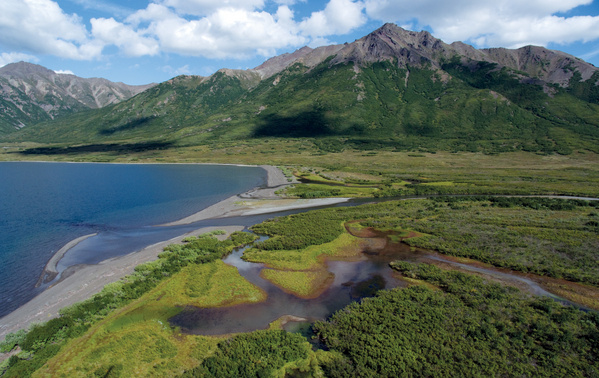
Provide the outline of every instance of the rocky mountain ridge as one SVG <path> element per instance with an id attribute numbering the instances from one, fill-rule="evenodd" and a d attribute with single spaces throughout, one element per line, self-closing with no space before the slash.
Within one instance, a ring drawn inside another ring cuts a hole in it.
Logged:
<path id="1" fill-rule="evenodd" d="M 406 30 L 394 24 L 387 24 L 364 37 L 351 43 L 319 47 L 314 49 L 306 46 L 295 51 L 270 58 L 258 67 L 246 71 L 258 73 L 263 80 L 280 72 L 292 65 L 298 63 L 310 68 L 318 65 L 331 57 L 330 66 L 350 62 L 360 65 L 383 61 L 396 61 L 399 67 L 419 67 L 428 66 L 439 69 L 444 62 L 458 56 L 463 63 L 483 61 L 522 72 L 548 83 L 566 86 L 577 70 L 581 74 L 581 80 L 588 80 L 598 68 L 580 59 L 566 53 L 537 46 L 527 46 L 517 49 L 498 48 L 478 49 L 461 42 L 446 43 L 434 37 L 427 31 L 414 32 Z M 235 70 L 227 70 L 228 75 L 235 75 Z"/>
<path id="2" fill-rule="evenodd" d="M 69 74 L 60 74 L 39 65 L 23 62 L 9 64 L 0 68 L 0 128 L 9 131 L 19 129 L 32 124 L 53 119 L 65 115 L 84 110 L 100 108 L 126 100 L 156 84 L 136 86 L 113 82 L 100 78 L 85 79 Z"/>

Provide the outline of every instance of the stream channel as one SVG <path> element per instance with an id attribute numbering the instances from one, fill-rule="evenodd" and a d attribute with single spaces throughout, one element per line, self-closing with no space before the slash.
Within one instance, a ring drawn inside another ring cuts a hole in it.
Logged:
<path id="1" fill-rule="evenodd" d="M 453 261 L 435 252 L 412 248 L 403 242 L 393 243 L 383 234 L 370 238 L 363 238 L 365 245 L 358 259 L 330 259 L 326 261 L 327 270 L 335 275 L 331 285 L 318 298 L 306 299 L 287 293 L 260 276 L 260 270 L 267 269 L 263 264 L 248 262 L 241 259 L 245 248 L 239 249 L 222 260 L 227 264 L 235 266 L 243 277 L 266 292 L 268 297 L 264 302 L 216 308 L 198 308 L 189 306 L 168 321 L 188 334 L 217 335 L 245 332 L 268 328 L 270 323 L 284 316 L 283 326 L 286 330 L 295 331 L 308 323 L 324 319 L 353 302 L 372 296 L 379 290 L 405 287 L 409 284 L 401 279 L 400 275 L 389 267 L 389 263 L 394 261 L 425 262 L 438 262 L 451 265 L 457 269 L 472 271 L 496 280 L 511 282 L 536 295 L 543 295 L 566 304 L 572 304 L 546 291 L 534 281 L 519 274 L 499 269 L 481 267 Z"/>
<path id="2" fill-rule="evenodd" d="M 260 271 L 265 268 L 263 264 L 244 261 L 241 257 L 245 248 L 232 253 L 223 260 L 226 264 L 235 266 L 243 277 L 267 293 L 266 301 L 258 303 L 216 308 L 201 308 L 189 307 L 169 320 L 172 325 L 180 327 L 184 332 L 193 334 L 216 335 L 251 331 L 268 328 L 270 323 L 286 315 L 292 316 L 294 321 L 312 322 L 325 319 L 333 313 L 354 301 L 374 295 L 376 291 L 405 285 L 389 266 L 389 262 L 401 259 L 399 255 L 393 256 L 381 253 L 362 253 L 362 257 L 356 261 L 330 260 L 326 263 L 327 269 L 335 275 L 332 283 L 319 297 L 312 299 L 304 299 L 285 292 L 260 276 Z"/>

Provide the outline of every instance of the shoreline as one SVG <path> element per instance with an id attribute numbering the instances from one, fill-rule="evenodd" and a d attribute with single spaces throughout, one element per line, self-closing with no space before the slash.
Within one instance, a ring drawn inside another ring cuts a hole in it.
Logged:
<path id="1" fill-rule="evenodd" d="M 105 285 L 114 282 L 131 273 L 136 266 L 156 259 L 168 244 L 181 243 L 184 238 L 218 230 L 225 230 L 228 234 L 221 237 L 227 237 L 231 232 L 244 230 L 245 226 L 223 226 L 219 227 L 203 227 L 168 240 L 163 241 L 125 255 L 105 260 L 95 265 L 80 265 L 67 268 L 56 283 L 52 285 L 26 303 L 0 319 L 0 341 L 7 335 L 20 329 L 27 329 L 33 322 L 44 322 L 58 316 L 60 309 L 84 300 L 101 291 Z M 200 220 L 236 216 L 262 214 L 294 209 L 323 206 L 348 201 L 348 198 L 314 199 L 282 199 L 275 194 L 276 190 L 297 182 L 293 180 L 289 182 L 280 169 L 274 166 L 260 165 L 267 173 L 267 187 L 255 188 L 245 193 L 227 198 L 197 213 L 174 222 L 167 223 L 163 226 L 193 223 Z M 64 246 L 47 262 L 39 281 L 48 279 L 49 275 L 55 274 L 52 279 L 57 278 L 56 265 L 70 249 L 80 242 L 96 234 L 91 234 L 72 240 Z"/>
<path id="2" fill-rule="evenodd" d="M 57 264 L 64 256 L 68 251 L 86 239 L 97 235 L 97 233 L 93 233 L 91 234 L 85 235 L 70 241 L 61 248 L 54 254 L 46 264 L 35 286 L 36 288 L 43 284 L 48 283 L 55 279 L 59 272 L 57 270 Z"/>
<path id="3" fill-rule="evenodd" d="M 225 230 L 227 235 L 218 235 L 217 238 L 226 238 L 230 233 L 243 230 L 245 226 L 224 226 L 220 227 L 203 227 L 168 240 L 162 241 L 125 255 L 105 260 L 95 265 L 79 265 L 67 268 L 64 272 L 67 276 L 59 278 L 60 280 L 26 303 L 7 315 L 0 319 L 0 341 L 8 334 L 22 329 L 26 329 L 33 323 L 47 321 L 58 316 L 60 309 L 89 298 L 103 289 L 105 285 L 114 282 L 132 273 L 135 267 L 141 264 L 155 260 L 167 245 L 181 243 L 183 239 L 218 230 Z"/>

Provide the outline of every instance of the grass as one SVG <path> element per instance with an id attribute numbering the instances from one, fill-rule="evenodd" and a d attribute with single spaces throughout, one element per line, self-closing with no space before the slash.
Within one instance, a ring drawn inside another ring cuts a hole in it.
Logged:
<path id="1" fill-rule="evenodd" d="M 259 302 L 265 299 L 265 293 L 241 277 L 236 269 L 218 260 L 212 263 L 198 265 L 194 264 L 186 267 L 163 284 L 159 286 L 159 290 L 154 290 L 148 294 L 147 302 L 153 306 L 157 305 L 171 307 L 190 305 L 198 307 L 207 307 L 226 306 L 244 303 L 252 303 Z"/>
<path id="2" fill-rule="evenodd" d="M 345 186 L 322 184 L 317 184 L 308 183 L 304 184 L 297 184 L 287 189 L 282 193 L 286 196 L 294 198 L 311 198 L 334 197 L 355 197 L 353 198 L 362 197 L 373 197 L 376 192 L 375 188 L 367 187 L 369 188 L 350 186 Z"/>
<path id="3" fill-rule="evenodd" d="M 221 260 L 206 264 L 188 266 L 137 300 L 115 312 L 93 327 L 81 337 L 70 341 L 64 348 L 41 369 L 36 373 L 40 376 L 78 376 L 85 377 L 97 374 L 104 376 L 110 372 L 122 376 L 175 376 L 196 366 L 214 351 L 219 340 L 215 338 L 182 334 L 168 325 L 168 319 L 180 311 L 182 306 L 191 305 L 202 307 L 214 307 L 265 300 L 265 293 L 242 278 L 236 268 L 224 264 Z"/>
<path id="4" fill-rule="evenodd" d="M 344 258 L 353 257 L 361 252 L 361 246 L 360 239 L 344 232 L 337 238 L 331 242 L 312 246 L 298 250 L 285 250 L 267 251 L 254 248 L 245 251 L 243 259 L 249 261 L 263 263 L 270 269 L 265 269 L 260 273 L 265 278 L 285 291 L 300 297 L 309 298 L 317 297 L 332 281 L 332 276 L 326 269 L 323 261 L 327 258 Z"/>
<path id="5" fill-rule="evenodd" d="M 219 340 L 214 338 L 178 334 L 157 320 L 148 320 L 141 322 L 137 322 L 117 331 L 99 330 L 95 333 L 93 338 L 80 345 L 73 343 L 66 346 L 60 354 L 35 373 L 34 376 L 77 377 L 102 376 L 179 376 L 184 370 L 193 368 L 214 351 Z"/>
<path id="6" fill-rule="evenodd" d="M 244 252 L 243 259 L 250 262 L 263 263 L 269 268 L 273 269 L 298 271 L 317 270 L 323 266 L 323 258 L 330 257 L 347 257 L 354 256 L 361 251 L 360 244 L 360 239 L 353 236 L 347 233 L 344 233 L 331 242 L 318 245 L 313 245 L 303 249 L 297 250 L 279 250 L 271 251 L 261 250 L 254 248 L 249 249 Z"/>
<path id="7" fill-rule="evenodd" d="M 321 269 L 312 271 L 290 271 L 270 269 L 262 269 L 261 276 L 286 291 L 299 297 L 306 298 L 316 298 L 329 286 L 335 276 L 325 269 Z"/>

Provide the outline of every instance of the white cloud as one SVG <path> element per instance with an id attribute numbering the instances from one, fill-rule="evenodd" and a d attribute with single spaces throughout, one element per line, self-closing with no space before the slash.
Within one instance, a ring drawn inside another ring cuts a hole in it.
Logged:
<path id="1" fill-rule="evenodd" d="M 281 5 L 285 5 L 290 6 L 294 5 L 298 2 L 302 2 L 303 3 L 307 1 L 308 0 L 273 0 L 276 4 Z"/>
<path id="2" fill-rule="evenodd" d="M 176 69 L 169 65 L 167 65 L 162 67 L 162 71 L 172 75 L 177 75 L 175 76 L 182 75 L 189 75 L 191 72 L 189 66 L 190 65 L 185 65 Z"/>
<path id="3" fill-rule="evenodd" d="M 195 56 L 202 56 L 212 58 L 227 58 L 232 57 L 241 58 L 256 54 L 267 55 L 273 54 L 277 48 L 300 45 L 307 42 L 306 38 L 297 34 L 297 28 L 293 20 L 293 12 L 286 6 L 280 6 L 275 14 L 262 11 L 252 11 L 240 8 L 227 7 L 218 9 L 207 17 L 188 19 L 183 17 L 163 5 L 152 4 L 145 9 L 138 12 L 126 20 L 135 25 L 148 24 L 146 33 L 154 35 L 159 42 L 162 51 Z"/>
<path id="4" fill-rule="evenodd" d="M 450 2 L 442 0 L 399 1 L 385 0 L 365 0 L 366 13 L 372 18 L 390 22 L 409 22 L 417 18 L 420 28 L 429 26 L 436 36 L 448 42 L 460 40 L 472 42 L 480 46 L 494 46 L 517 47 L 528 44 L 545 45 L 551 42 L 565 44 L 577 41 L 587 41 L 599 38 L 599 17 L 584 16 L 558 17 L 555 13 L 566 12 L 578 6 L 591 4 L 593 0 L 500 0 L 492 1 L 470 0 L 455 0 Z"/>
<path id="5" fill-rule="evenodd" d="M 147 7 L 132 13 L 123 20 L 97 17 L 89 19 L 89 27 L 78 15 L 65 13 L 55 0 L 0 0 L 0 48 L 37 54 L 53 55 L 71 59 L 99 59 L 107 46 L 115 46 L 122 54 L 133 57 L 154 56 L 163 53 L 169 53 L 210 58 L 245 58 L 258 55 L 273 56 L 279 49 L 307 45 L 316 46 L 327 43 L 330 35 L 347 33 L 366 22 L 363 2 L 351 0 L 330 0 L 322 11 L 315 12 L 300 22 L 296 20 L 292 7 L 307 0 L 222 0 L 218 2 L 211 0 L 151 0 Z M 100 9 L 90 0 L 71 0 L 87 8 Z M 106 10 L 123 14 L 126 8 L 117 6 Z M 277 6 L 276 11 L 271 11 L 273 4 Z"/>
<path id="6" fill-rule="evenodd" d="M 55 70 L 53 71 L 57 74 L 63 74 L 74 75 L 73 71 L 69 70 Z"/>
<path id="7" fill-rule="evenodd" d="M 22 61 L 31 62 L 36 62 L 40 61 L 34 56 L 26 54 L 20 53 L 16 53 L 12 52 L 14 53 L 4 53 L 0 54 L 0 67 L 2 67 L 8 64 Z"/>
<path id="8" fill-rule="evenodd" d="M 133 12 L 133 10 L 124 6 L 119 5 L 113 3 L 109 1 L 97 0 L 70 0 L 70 1 L 79 5 L 88 10 L 92 10 L 104 12 L 114 15 L 117 15 L 121 17 L 125 17 Z"/>
<path id="9" fill-rule="evenodd" d="M 231 8 L 240 9 L 248 11 L 252 11 L 258 9 L 262 9 L 264 6 L 264 0 L 221 0 L 217 1 L 211 0 L 163 0 L 163 5 L 176 9 L 179 14 L 202 16 L 208 15 L 222 8 Z"/>
<path id="10" fill-rule="evenodd" d="M 183 75 L 183 74 L 187 75 L 191 73 L 190 68 L 189 70 L 189 65 L 184 65 L 184 66 L 177 68 L 174 73 L 177 75 Z"/>
<path id="11" fill-rule="evenodd" d="M 322 46 L 326 46 L 334 44 L 335 43 L 326 38 L 320 37 L 314 37 L 316 38 L 312 38 L 312 39 L 308 45 L 309 47 L 314 48 L 320 47 Z"/>
<path id="12" fill-rule="evenodd" d="M 104 44 L 118 46 L 127 56 L 133 56 L 156 55 L 159 51 L 159 46 L 157 41 L 152 38 L 142 36 L 143 32 L 135 31 L 131 27 L 116 21 L 112 18 L 108 19 L 91 19 L 92 31 L 92 35 Z"/>
<path id="13" fill-rule="evenodd" d="M 580 56 L 582 59 L 587 60 L 588 60 L 598 55 L 599 55 L 599 48 L 596 47 L 594 50 L 590 51 L 587 53 Z"/>
<path id="14" fill-rule="evenodd" d="M 330 0 L 324 10 L 312 13 L 309 18 L 301 22 L 300 27 L 304 34 L 315 37 L 319 37 L 336 34 L 344 34 L 349 32 L 353 29 L 362 25 L 366 22 L 366 18 L 362 11 L 364 7 L 363 2 L 356 2 L 349 0 Z"/>
<path id="15" fill-rule="evenodd" d="M 91 59 L 100 55 L 102 47 L 89 40 L 86 29 L 81 20 L 78 16 L 65 14 L 56 2 L 49 0 L 1 0 L 0 5 L 0 44 L 11 49 L 40 54 L 50 54 L 72 59 Z"/>

